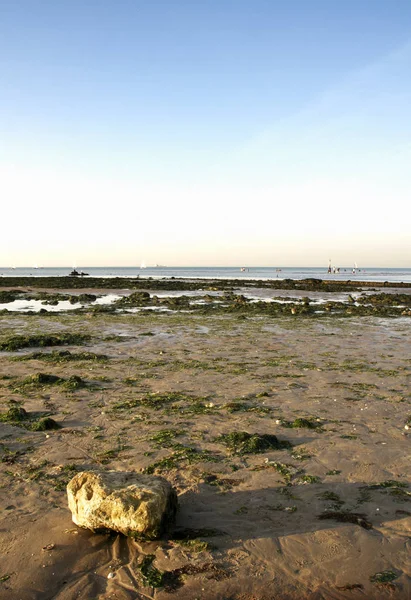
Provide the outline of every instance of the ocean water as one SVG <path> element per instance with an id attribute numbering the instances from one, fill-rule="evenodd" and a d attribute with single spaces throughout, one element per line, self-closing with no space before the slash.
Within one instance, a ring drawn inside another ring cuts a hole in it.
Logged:
<path id="1" fill-rule="evenodd" d="M 347 280 L 356 281 L 379 281 L 411 283 L 411 268 L 371 268 L 363 267 L 357 268 L 354 273 L 352 267 L 341 267 L 339 273 L 327 273 L 327 267 L 250 267 L 243 270 L 238 267 L 165 267 L 161 266 L 141 268 L 137 267 L 95 267 L 79 266 L 77 271 L 86 273 L 93 277 L 163 278 L 228 279 L 258 279 L 263 280 L 288 278 L 298 280 L 308 278 L 315 278 L 339 281 Z M 71 271 L 73 267 L 47 268 L 0 268 L 0 277 L 22 277 L 27 276 L 38 277 L 67 276 Z"/>

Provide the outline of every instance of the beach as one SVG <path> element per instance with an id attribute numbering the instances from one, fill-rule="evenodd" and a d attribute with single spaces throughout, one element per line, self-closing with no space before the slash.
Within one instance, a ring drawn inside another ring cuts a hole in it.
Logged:
<path id="1" fill-rule="evenodd" d="M 138 281 L 133 289 L 89 286 L 85 280 L 79 290 L 43 288 L 42 309 L 0 314 L 0 474 L 0 563 L 0 598 L 6 600 L 138 599 L 271 600 L 317 600 L 409 598 L 411 593 L 410 539 L 411 525 L 410 442 L 410 288 L 393 288 L 337 289 L 331 297 L 316 283 L 275 290 L 254 285 L 250 291 L 209 283 L 209 289 L 196 287 L 189 299 L 187 291 L 150 289 L 150 283 Z M 180 503 L 175 525 L 158 541 L 138 541 L 116 534 L 94 534 L 73 525 L 67 504 L 66 485 L 76 473 L 88 470 L 136 471 L 164 476 L 175 488 Z M 80 310 L 47 312 L 47 302 L 60 294 L 115 295 L 113 306 L 85 298 Z M 276 436 L 280 447 L 247 447 L 246 436 Z M 11 406 L 24 408 L 29 417 L 21 423 L 6 418 Z M 59 429 L 36 430 L 35 424 L 47 416 L 56 421 Z M 36 296 L 40 285 L 32 282 L 16 288 L 16 300 L 30 288 Z"/>

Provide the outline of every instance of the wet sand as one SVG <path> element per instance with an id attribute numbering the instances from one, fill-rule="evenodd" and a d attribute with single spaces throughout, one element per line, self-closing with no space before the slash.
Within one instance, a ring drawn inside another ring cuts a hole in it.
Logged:
<path id="1" fill-rule="evenodd" d="M 36 432 L 0 422 L 0 565 L 0 598 L 5 600 L 140 599 L 268 600 L 409 598 L 411 593 L 410 540 L 411 523 L 410 436 L 405 426 L 410 416 L 410 319 L 352 318 L 239 317 L 235 315 L 157 314 L 79 314 L 1 316 L 0 338 L 20 334 L 71 332 L 91 334 L 88 345 L 68 348 L 73 354 L 86 351 L 108 356 L 107 360 L 66 360 L 51 363 L 38 358 L 22 361 L 13 359 L 39 351 L 38 347 L 0 354 L 0 412 L 5 413 L 12 399 L 31 413 L 48 414 L 63 427 L 57 431 Z M 92 534 L 72 524 L 64 486 L 76 472 L 87 469 L 148 470 L 166 477 L 177 489 L 180 507 L 175 528 L 162 541 L 138 543 L 125 537 Z M 274 435 L 291 443 L 293 448 L 253 454 L 231 453 L 218 436 L 240 431 Z M 55 374 L 64 380 L 76 374 L 87 386 L 72 390 L 59 385 L 28 383 L 26 378 L 38 373 Z M 143 556 L 154 556 L 152 565 L 162 573 L 174 574 L 159 588 L 141 570 Z M 298 418 L 306 418 L 313 428 L 289 426 Z M 46 353 L 67 348 L 41 348 Z M 163 399 L 153 407 L 152 398 Z"/>

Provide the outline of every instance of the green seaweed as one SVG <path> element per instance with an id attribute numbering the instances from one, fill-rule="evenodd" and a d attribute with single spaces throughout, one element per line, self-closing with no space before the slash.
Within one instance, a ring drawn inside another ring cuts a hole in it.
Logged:
<path id="1" fill-rule="evenodd" d="M 175 543 L 182 546 L 187 550 L 191 552 L 198 553 L 210 550 L 210 544 L 197 538 L 181 540 L 175 540 Z"/>
<path id="2" fill-rule="evenodd" d="M 339 522 L 356 524 L 363 528 L 368 530 L 372 529 L 372 524 L 366 519 L 366 515 L 362 513 L 358 513 L 341 511 L 326 511 L 317 517 L 321 520 L 331 519 Z"/>
<path id="3" fill-rule="evenodd" d="M 334 492 L 330 491 L 326 491 L 322 493 L 317 496 L 322 500 L 328 501 L 332 503 L 332 508 L 336 510 L 340 509 L 343 504 L 344 506 L 345 502 Z"/>
<path id="4" fill-rule="evenodd" d="M 248 403 L 241 400 L 236 400 L 229 402 L 221 407 L 226 410 L 230 413 L 239 412 L 251 412 L 255 413 L 266 414 L 270 413 L 273 410 L 269 407 L 253 404 Z"/>
<path id="5" fill-rule="evenodd" d="M 87 386 L 86 382 L 80 377 L 76 375 L 73 375 L 62 381 L 62 385 L 66 390 L 71 391 L 75 391 L 75 390 L 83 388 Z"/>
<path id="6" fill-rule="evenodd" d="M 233 432 L 219 436 L 215 441 L 222 443 L 234 454 L 242 455 L 247 454 L 253 454 L 271 451 L 271 450 L 288 449 L 292 447 L 291 442 L 284 440 L 282 441 L 278 440 L 277 436 L 270 434 L 253 434 L 243 431 Z"/>
<path id="7" fill-rule="evenodd" d="M 319 430 L 322 429 L 321 423 L 318 419 L 311 417 L 299 417 L 292 421 L 281 421 L 281 426 L 289 428 L 303 428 Z"/>
<path id="8" fill-rule="evenodd" d="M 14 383 L 10 386 L 15 391 L 20 391 L 22 392 L 40 387 L 52 385 L 58 385 L 69 391 L 73 391 L 87 386 L 86 382 L 80 377 L 76 375 L 73 375 L 67 378 L 63 378 L 52 374 L 42 373 L 37 373 L 23 379 L 20 383 Z"/>
<path id="9" fill-rule="evenodd" d="M 0 413 L 0 422 L 8 423 L 15 426 L 21 427 L 28 430 L 35 431 L 42 431 L 62 428 L 59 424 L 49 417 L 47 416 L 35 419 L 38 413 L 29 413 L 23 408 L 14 403 L 6 413 Z"/>
<path id="10" fill-rule="evenodd" d="M 275 461 L 271 461 L 267 464 L 273 468 L 285 479 L 286 483 L 290 483 L 293 477 L 302 471 L 290 464 L 282 463 Z"/>
<path id="11" fill-rule="evenodd" d="M 154 588 L 158 588 L 163 587 L 164 579 L 164 573 L 159 570 L 152 564 L 155 559 L 155 555 L 146 555 L 143 559 L 139 566 L 139 569 L 143 578 L 144 585 L 153 587 Z"/>
<path id="12" fill-rule="evenodd" d="M 386 480 L 379 483 L 370 485 L 368 489 L 377 489 L 396 488 L 406 488 L 408 487 L 408 483 L 395 480 Z"/>
<path id="13" fill-rule="evenodd" d="M 312 456 L 312 454 L 308 453 L 306 449 L 302 447 L 301 447 L 294 449 L 291 453 L 292 458 L 293 458 L 300 461 L 309 460 Z"/>
<path id="14" fill-rule="evenodd" d="M 15 335 L 0 341 L 0 351 L 15 351 L 23 348 L 32 347 L 41 347 L 67 345 L 80 345 L 85 343 L 91 339 L 90 335 L 74 333 L 61 333 L 59 334 L 43 334 L 23 336 L 24 335 Z"/>
<path id="15" fill-rule="evenodd" d="M 13 357 L 12 360 L 17 361 L 39 360 L 52 363 L 59 364 L 64 362 L 79 361 L 89 361 L 103 363 L 109 361 L 109 356 L 102 354 L 98 354 L 91 352 L 86 352 L 74 353 L 67 350 L 62 351 L 46 352 L 36 352 L 20 356 Z"/>
<path id="16" fill-rule="evenodd" d="M 341 591 L 349 591 L 357 589 L 364 589 L 364 586 L 361 584 L 356 583 L 352 584 L 347 584 L 340 586 L 336 586 L 336 590 L 337 589 Z"/>
<path id="17" fill-rule="evenodd" d="M 23 408 L 16 405 L 12 405 L 6 413 L 0 414 L 0 422 L 16 423 L 20 423 L 26 421 L 30 418 L 29 413 Z"/>
<path id="18" fill-rule="evenodd" d="M 375 583 L 384 583 L 391 582 L 398 578 L 399 575 L 393 571 L 389 570 L 383 570 L 385 571 L 378 572 L 371 576 L 370 577 L 370 582 Z"/>
<path id="19" fill-rule="evenodd" d="M 53 419 L 49 417 L 44 417 L 33 423 L 32 424 L 30 428 L 32 431 L 36 431 L 56 430 L 61 428 L 61 425 L 60 425 Z"/>
<path id="20" fill-rule="evenodd" d="M 299 479 L 300 482 L 304 484 L 314 484 L 319 483 L 321 482 L 321 478 L 317 476 L 311 475 L 302 475 Z"/>
<path id="21" fill-rule="evenodd" d="M 173 453 L 157 461 L 143 469 L 144 473 L 150 474 L 180 467 L 182 463 L 191 464 L 199 462 L 218 462 L 222 458 L 206 450 L 199 450 L 195 448 L 181 445 L 179 444 L 175 444 Z"/>
<path id="22" fill-rule="evenodd" d="M 169 447 L 173 446 L 175 437 L 180 436 L 184 434 L 184 430 L 170 429 L 165 429 L 158 432 L 149 438 L 149 440 L 154 442 L 157 447 Z"/>

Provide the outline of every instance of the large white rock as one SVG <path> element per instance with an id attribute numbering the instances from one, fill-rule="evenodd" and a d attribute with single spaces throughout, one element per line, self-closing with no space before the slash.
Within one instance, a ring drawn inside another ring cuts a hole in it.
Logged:
<path id="1" fill-rule="evenodd" d="M 68 484 L 67 489 L 69 507 L 72 513 L 72 521 L 79 526 L 93 531 L 102 530 L 113 530 L 130 536 L 152 539 L 158 537 L 170 522 L 174 520 L 177 507 L 177 496 L 170 483 L 161 477 L 132 473 L 124 473 L 112 471 L 99 473 L 87 471 L 78 473 Z"/>

